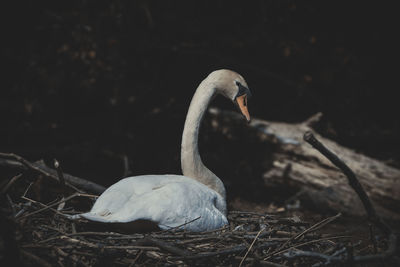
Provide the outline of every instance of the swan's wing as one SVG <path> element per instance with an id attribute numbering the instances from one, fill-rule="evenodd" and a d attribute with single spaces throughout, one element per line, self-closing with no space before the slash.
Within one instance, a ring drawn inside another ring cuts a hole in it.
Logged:
<path id="1" fill-rule="evenodd" d="M 160 228 L 167 229 L 184 225 L 182 228 L 192 231 L 204 231 L 219 228 L 227 224 L 227 218 L 215 206 L 216 198 L 220 197 L 216 192 L 201 184 L 190 179 L 191 180 L 169 183 L 147 195 L 142 200 L 144 201 L 142 209 L 139 211 L 144 218 L 157 222 Z"/>
<path id="2" fill-rule="evenodd" d="M 215 202 L 219 196 L 216 192 L 201 184 L 189 178 L 183 176 L 169 175 L 147 175 L 128 178 L 120 181 L 109 188 L 101 195 L 89 213 L 81 214 L 82 217 L 95 221 L 111 223 L 123 223 L 130 222 L 141 219 L 148 220 L 158 223 L 159 227 L 163 229 L 180 226 L 193 220 L 198 219 L 182 227 L 192 231 L 200 231 L 214 229 L 221 227 L 227 223 L 227 219 L 219 210 L 215 208 Z"/>
<path id="3" fill-rule="evenodd" d="M 138 176 L 125 178 L 114 184 L 105 190 L 96 201 L 90 212 L 81 214 L 82 217 L 102 222 L 119 222 L 125 208 L 135 203 L 134 199 L 139 199 L 156 189 L 163 186 L 166 181 L 161 179 L 159 175 L 145 175 L 143 176 Z M 119 217 L 115 215 L 119 213 Z M 171 180 L 170 178 L 165 180 Z"/>

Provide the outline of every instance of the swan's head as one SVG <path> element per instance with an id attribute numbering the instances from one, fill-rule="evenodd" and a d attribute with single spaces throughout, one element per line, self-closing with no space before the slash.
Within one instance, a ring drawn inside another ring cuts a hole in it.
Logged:
<path id="1" fill-rule="evenodd" d="M 205 79 L 211 81 L 219 94 L 220 93 L 226 97 L 230 99 L 237 105 L 241 112 L 245 117 L 248 122 L 250 122 L 250 117 L 247 106 L 247 98 L 251 97 L 251 93 L 246 82 L 243 77 L 239 74 L 233 71 L 225 69 L 213 71 L 209 76 Z"/>

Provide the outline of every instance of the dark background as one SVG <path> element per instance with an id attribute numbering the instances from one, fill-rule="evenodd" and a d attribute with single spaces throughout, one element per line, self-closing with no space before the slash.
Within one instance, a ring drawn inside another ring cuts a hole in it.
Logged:
<path id="1" fill-rule="evenodd" d="M 399 142 L 398 137 L 400 132 L 397 70 L 395 55 L 398 49 L 393 41 L 398 33 L 392 14 L 395 9 L 384 4 L 342 1 L 123 1 L 10 1 L 1 7 L 1 62 L 3 69 L 0 84 L 0 151 L 17 153 L 31 160 L 45 159 L 48 163 L 55 157 L 61 162 L 64 171 L 109 186 L 123 176 L 123 158 L 128 157 L 132 174 L 169 173 L 180 173 L 180 142 L 186 111 L 196 87 L 211 71 L 221 68 L 233 69 L 245 77 L 253 94 L 249 107 L 251 116 L 268 120 L 299 122 L 320 111 L 325 115 L 316 129 L 322 134 L 358 151 L 400 167 Z M 200 136 L 200 148 L 204 161 L 226 183 L 229 198 L 248 196 L 267 167 L 267 145 L 259 146 L 244 134 L 240 138 L 241 146 L 233 146 L 238 140 L 226 140 L 210 123 L 207 117 Z M 226 109 L 235 109 L 227 99 L 217 98 L 213 105 Z"/>

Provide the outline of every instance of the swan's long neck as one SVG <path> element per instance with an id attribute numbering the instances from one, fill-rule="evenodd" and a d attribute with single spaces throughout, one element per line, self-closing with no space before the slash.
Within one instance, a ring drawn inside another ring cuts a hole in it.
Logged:
<path id="1" fill-rule="evenodd" d="M 202 163 L 198 148 L 198 138 L 201 122 L 211 100 L 216 93 L 214 86 L 206 81 L 203 81 L 197 89 L 192 99 L 186 119 L 182 138 L 181 153 L 181 163 L 183 175 L 193 178 L 206 185 L 220 194 L 225 200 L 226 194 L 224 186 L 221 180 Z"/>

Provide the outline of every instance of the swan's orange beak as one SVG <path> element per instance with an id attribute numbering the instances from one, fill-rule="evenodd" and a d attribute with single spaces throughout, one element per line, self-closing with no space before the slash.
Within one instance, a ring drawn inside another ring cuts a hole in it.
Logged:
<path id="1" fill-rule="evenodd" d="M 250 115 L 248 111 L 247 104 L 247 96 L 248 95 L 244 94 L 243 95 L 236 97 L 235 101 L 236 101 L 238 105 L 240 110 L 245 117 L 248 123 L 251 120 Z"/>

